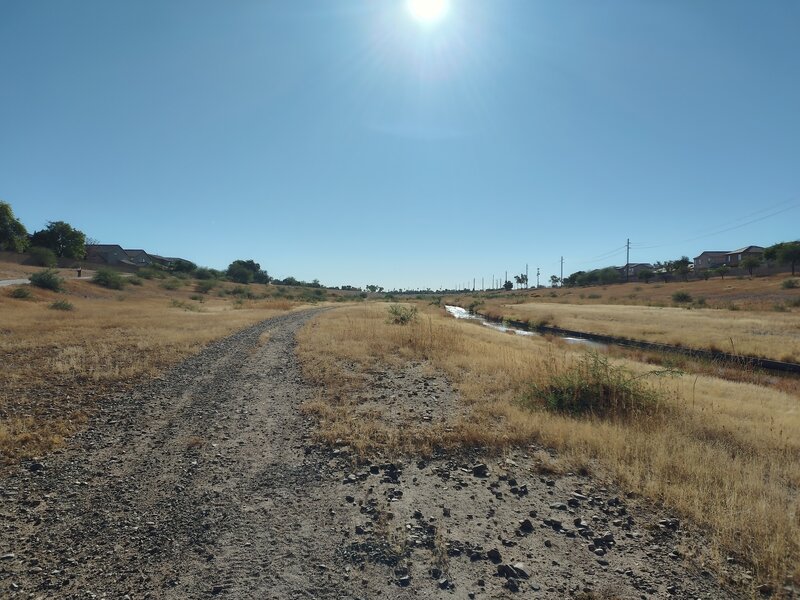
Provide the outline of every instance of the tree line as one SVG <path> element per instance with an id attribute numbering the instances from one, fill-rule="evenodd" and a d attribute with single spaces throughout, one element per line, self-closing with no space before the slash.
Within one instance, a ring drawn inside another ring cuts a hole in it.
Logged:
<path id="1" fill-rule="evenodd" d="M 800 241 L 779 242 L 766 248 L 762 256 L 747 256 L 742 259 L 738 266 L 748 272 L 751 278 L 756 270 L 764 265 L 770 266 L 774 264 L 790 266 L 793 277 L 800 262 Z M 677 259 L 654 262 L 652 269 L 641 269 L 637 275 L 638 279 L 647 283 L 656 278 L 663 280 L 665 283 L 678 278 L 686 282 L 693 273 L 691 260 L 686 255 Z M 562 285 L 566 287 L 578 287 L 594 285 L 605 285 L 623 282 L 625 278 L 617 267 L 606 267 L 588 271 L 578 271 L 564 278 Z M 708 279 L 715 276 L 724 279 L 731 269 L 727 264 L 695 272 L 693 276 Z M 555 287 L 559 282 L 559 277 L 551 276 L 551 282 Z"/>
<path id="2" fill-rule="evenodd" d="M 0 251 L 8 251 L 28 254 L 33 262 L 39 266 L 54 267 L 60 257 L 79 261 L 86 257 L 87 235 L 64 221 L 49 221 L 44 229 L 30 233 L 21 221 L 16 217 L 10 204 L 0 200 Z M 201 280 L 227 280 L 242 284 L 254 283 L 319 288 L 324 286 L 316 279 L 309 283 L 290 276 L 283 279 L 275 279 L 257 262 L 251 259 L 236 259 L 224 270 L 203 267 L 199 267 L 193 262 L 183 259 L 175 259 L 168 268 L 150 264 L 150 269 L 160 269 L 176 273 L 183 273 Z"/>

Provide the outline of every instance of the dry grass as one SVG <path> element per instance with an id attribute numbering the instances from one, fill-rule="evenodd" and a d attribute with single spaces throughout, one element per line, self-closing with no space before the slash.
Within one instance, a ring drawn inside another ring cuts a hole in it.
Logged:
<path id="1" fill-rule="evenodd" d="M 711 309 L 691 309 L 660 307 L 608 305 L 582 305 L 547 303 L 529 303 L 512 305 L 491 304 L 488 308 L 481 307 L 480 311 L 494 317 L 503 317 L 535 324 L 544 324 L 579 331 L 610 335 L 632 339 L 709 349 L 800 363 L 800 320 L 796 314 L 789 312 L 784 313 L 753 311 L 723 311 Z"/>
<path id="2" fill-rule="evenodd" d="M 15 299 L 10 296 L 12 288 L 0 288 L 0 397 L 0 460 L 11 461 L 21 457 L 41 455 L 61 443 L 68 435 L 81 427 L 94 404 L 142 377 L 156 376 L 210 342 L 251 324 L 301 305 L 282 299 L 241 300 L 236 297 L 206 296 L 200 302 L 192 299 L 193 285 L 186 285 L 172 291 L 163 289 L 154 279 L 118 292 L 101 288 L 86 281 L 67 281 L 64 295 L 33 288 L 31 299 Z M 68 312 L 51 310 L 47 307 L 54 301 L 68 299 L 75 309 Z M 263 291 L 265 286 L 252 286 L 254 293 Z"/>
<path id="3" fill-rule="evenodd" d="M 503 304 L 538 302 L 580 304 L 610 304 L 656 306 L 673 306 L 672 294 L 678 291 L 688 292 L 695 300 L 703 299 L 709 308 L 727 309 L 733 306 L 741 310 L 772 310 L 778 304 L 788 305 L 800 298 L 798 290 L 783 289 L 781 283 L 792 276 L 788 273 L 751 279 L 727 276 L 725 281 L 717 278 L 706 281 L 673 281 L 665 283 L 655 279 L 648 284 L 640 282 L 581 288 L 564 288 L 514 291 L 510 293 L 490 293 L 478 295 Z"/>
<path id="4" fill-rule="evenodd" d="M 301 335 L 299 352 L 307 374 L 325 386 L 325 393 L 309 409 L 320 417 L 320 436 L 332 441 L 338 438 L 362 450 L 373 448 L 405 450 L 478 445 L 497 449 L 534 443 L 558 449 L 563 460 L 571 469 L 586 468 L 610 474 L 622 485 L 665 503 L 708 529 L 717 556 L 737 555 L 751 564 L 759 581 L 781 581 L 785 575 L 800 579 L 800 510 L 797 503 L 800 484 L 800 412 L 798 398 L 772 389 L 700 376 L 653 380 L 650 384 L 671 410 L 646 412 L 634 419 L 578 418 L 545 410 L 539 403 L 528 407 L 521 400 L 530 396 L 532 385 L 546 386 L 580 360 L 580 354 L 538 338 L 503 335 L 473 324 L 450 320 L 436 309 L 426 308 L 417 322 L 403 327 L 386 323 L 386 307 L 372 305 L 329 312 L 315 319 Z M 369 373 L 411 360 L 422 361 L 447 375 L 467 408 L 467 415 L 442 429 L 421 430 L 365 420 L 351 422 L 353 398 Z M 630 361 L 614 361 L 635 373 L 644 373 L 649 367 Z"/>

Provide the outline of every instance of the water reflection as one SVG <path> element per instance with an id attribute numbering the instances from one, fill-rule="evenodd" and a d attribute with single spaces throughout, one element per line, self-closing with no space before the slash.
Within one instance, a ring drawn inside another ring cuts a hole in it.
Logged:
<path id="1" fill-rule="evenodd" d="M 539 335 L 538 333 L 524 330 L 515 327 L 493 322 L 486 319 L 486 318 L 471 312 L 461 307 L 456 306 L 446 305 L 445 308 L 450 315 L 457 319 L 464 319 L 475 320 L 488 327 L 497 331 L 504 332 L 512 332 L 518 335 L 527 336 L 535 336 Z M 597 348 L 606 348 L 605 344 L 585 339 L 570 336 L 566 336 L 561 338 L 569 344 L 574 344 Z"/>

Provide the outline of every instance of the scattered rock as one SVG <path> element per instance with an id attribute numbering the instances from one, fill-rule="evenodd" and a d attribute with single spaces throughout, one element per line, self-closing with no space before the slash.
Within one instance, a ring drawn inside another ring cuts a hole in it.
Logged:
<path id="1" fill-rule="evenodd" d="M 479 477 L 484 478 L 488 476 L 488 470 L 489 472 L 488 466 L 484 463 L 480 463 L 473 465 L 471 469 L 472 473 L 475 477 Z"/>

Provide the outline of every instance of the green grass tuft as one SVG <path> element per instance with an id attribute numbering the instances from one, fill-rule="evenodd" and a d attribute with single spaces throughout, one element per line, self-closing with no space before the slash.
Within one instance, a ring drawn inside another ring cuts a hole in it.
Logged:
<path id="1" fill-rule="evenodd" d="M 531 408 L 540 407 L 556 412 L 577 416 L 592 416 L 604 418 L 627 419 L 659 411 L 665 406 L 663 393 L 645 382 L 646 377 L 652 376 L 675 375 L 678 371 L 670 370 L 651 371 L 642 375 L 636 374 L 620 366 L 612 365 L 607 357 L 595 352 L 587 352 L 580 361 L 560 372 L 552 373 L 547 384 L 534 384 L 529 395 L 523 403 Z"/>

